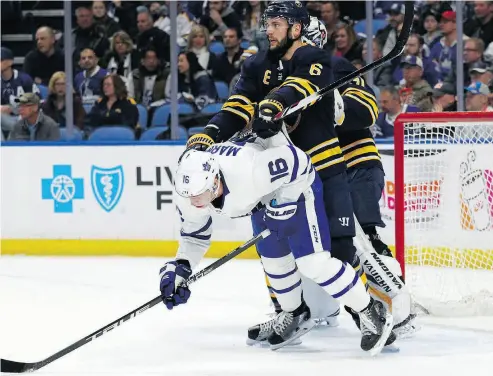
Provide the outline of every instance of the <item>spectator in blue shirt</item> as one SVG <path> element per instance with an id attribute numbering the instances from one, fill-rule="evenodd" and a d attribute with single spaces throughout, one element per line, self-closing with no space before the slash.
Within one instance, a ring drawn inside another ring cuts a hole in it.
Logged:
<path id="1" fill-rule="evenodd" d="M 440 21 L 440 29 L 444 35 L 440 40 L 440 41 L 433 46 L 430 53 L 430 58 L 438 63 L 440 67 L 440 80 L 443 81 L 451 71 L 452 66 L 456 64 L 457 35 L 456 26 L 456 13 L 452 11 L 446 11 L 442 13 Z"/>
<path id="2" fill-rule="evenodd" d="M 24 93 L 33 92 L 37 93 L 38 89 L 30 76 L 25 73 L 12 68 L 14 56 L 11 50 L 3 46 L 1 50 L 1 127 L 2 131 L 8 132 L 11 131 L 18 118 L 18 110 L 15 100 Z"/>
<path id="3" fill-rule="evenodd" d="M 415 112 L 420 112 L 419 108 L 413 105 L 401 104 L 399 93 L 397 89 L 393 87 L 386 87 L 381 90 L 380 95 L 380 106 L 381 110 L 376 122 L 372 129 L 375 138 L 389 138 L 394 137 L 394 121 L 400 113 Z"/>
<path id="4" fill-rule="evenodd" d="M 106 70 L 101 68 L 98 64 L 98 59 L 95 53 L 92 49 L 87 48 L 81 52 L 79 64 L 82 69 L 75 77 L 74 82 L 74 89 L 78 92 L 82 99 L 83 103 L 88 104 L 93 104 L 99 97 L 102 94 L 101 89 L 102 88 L 101 84 L 103 79 L 108 73 Z"/>

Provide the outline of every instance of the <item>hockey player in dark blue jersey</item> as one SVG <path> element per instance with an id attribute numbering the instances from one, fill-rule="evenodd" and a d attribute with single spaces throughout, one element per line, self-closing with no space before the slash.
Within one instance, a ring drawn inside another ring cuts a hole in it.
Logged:
<path id="1" fill-rule="evenodd" d="M 270 50 L 255 55 L 246 60 L 242 68 L 241 76 L 232 93 L 218 114 L 213 117 L 207 126 L 204 133 L 192 136 L 187 145 L 191 148 L 205 148 L 215 142 L 226 140 L 246 127 L 251 126 L 260 137 L 267 138 L 281 131 L 284 123 L 272 122 L 273 116 L 288 106 L 310 95 L 334 81 L 330 56 L 325 51 L 302 42 L 301 38 L 308 25 L 309 19 L 305 8 L 298 1 L 273 1 L 264 12 L 262 23 L 270 43 Z M 333 123 L 330 119 L 341 125 L 345 114 L 335 107 L 334 94 L 329 94 L 319 101 L 308 106 L 298 115 L 286 120 L 286 124 L 292 142 L 307 153 L 321 178 L 323 183 L 325 205 L 331 232 L 331 255 L 354 266 L 355 258 L 355 250 L 352 239 L 355 234 L 352 204 L 346 170 L 346 165 Z M 373 319 L 379 321 L 385 309 L 381 303 L 372 301 L 369 308 L 374 312 Z"/>

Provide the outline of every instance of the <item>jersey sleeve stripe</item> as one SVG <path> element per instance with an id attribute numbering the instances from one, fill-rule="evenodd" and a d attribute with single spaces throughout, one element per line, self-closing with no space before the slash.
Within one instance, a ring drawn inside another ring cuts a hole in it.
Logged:
<path id="1" fill-rule="evenodd" d="M 297 177 L 299 166 L 299 161 L 297 153 L 292 144 L 288 144 L 288 146 L 292 153 L 294 158 L 294 162 L 290 183 L 294 181 Z"/>
<path id="2" fill-rule="evenodd" d="M 341 150 L 339 146 L 332 148 L 316 154 L 311 157 L 312 163 L 316 163 L 324 159 L 327 159 L 332 157 L 336 155 L 341 155 Z"/>
<path id="3" fill-rule="evenodd" d="M 331 145 L 338 144 L 338 138 L 333 138 L 321 143 L 306 151 L 307 154 L 311 154 L 318 150 Z"/>
<path id="4" fill-rule="evenodd" d="M 373 160 L 379 161 L 380 157 L 375 142 L 372 138 L 363 138 L 345 146 L 342 148 L 345 160 L 346 160 L 347 166 L 349 168 L 366 161 Z"/>
<path id="5" fill-rule="evenodd" d="M 289 86 L 294 88 L 304 95 L 304 97 L 306 97 L 313 94 L 320 89 L 317 86 L 313 84 L 308 80 L 307 79 L 290 76 L 289 76 L 281 86 L 281 87 L 285 86 Z"/>
<path id="6" fill-rule="evenodd" d="M 317 166 L 315 166 L 316 171 L 320 171 L 324 169 L 340 163 L 344 163 L 344 157 L 341 156 L 341 157 L 328 162 Z"/>
<path id="7" fill-rule="evenodd" d="M 347 160 L 348 160 L 366 153 L 374 152 L 375 151 L 375 147 L 373 146 L 368 146 L 360 148 L 359 148 L 353 151 L 345 153 L 344 156 Z"/>
<path id="8" fill-rule="evenodd" d="M 371 160 L 375 160 L 380 161 L 380 157 L 377 155 L 374 155 L 370 156 L 358 158 L 353 161 L 347 161 L 347 167 L 350 168 L 354 166 L 363 162 Z"/>
<path id="9" fill-rule="evenodd" d="M 365 138 L 360 140 L 359 140 L 345 146 L 341 148 L 343 152 L 345 152 L 359 145 L 371 143 L 374 144 L 374 140 L 370 138 Z"/>
<path id="10" fill-rule="evenodd" d="M 372 123 L 373 125 L 376 121 L 378 117 L 378 108 L 375 108 L 373 103 L 369 103 L 367 99 L 359 93 L 352 91 L 354 92 L 347 93 L 346 92 L 345 97 L 350 98 L 360 103 L 365 106 L 368 110 L 372 118 Z"/>
<path id="11" fill-rule="evenodd" d="M 247 113 L 246 115 L 245 111 L 241 108 L 225 107 L 227 105 L 224 105 L 222 109 L 222 111 L 227 111 L 237 115 L 244 119 L 247 125 L 251 120 L 251 119 L 253 116 L 254 115 L 250 116 L 249 117 L 250 113 Z"/>

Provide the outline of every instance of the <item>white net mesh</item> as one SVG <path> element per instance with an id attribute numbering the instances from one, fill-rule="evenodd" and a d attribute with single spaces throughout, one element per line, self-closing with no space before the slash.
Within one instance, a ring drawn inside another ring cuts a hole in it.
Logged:
<path id="1" fill-rule="evenodd" d="M 479 122 L 469 121 L 438 123 L 428 120 L 404 124 L 404 216 L 406 281 L 416 301 L 431 314 L 443 316 L 493 315 L 493 116 L 491 122 Z"/>

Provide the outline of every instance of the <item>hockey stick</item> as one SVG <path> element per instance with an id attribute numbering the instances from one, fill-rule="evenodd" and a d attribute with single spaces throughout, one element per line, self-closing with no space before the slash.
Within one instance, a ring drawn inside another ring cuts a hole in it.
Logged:
<path id="1" fill-rule="evenodd" d="M 361 261 L 366 274 L 371 276 L 379 285 L 382 290 L 392 299 L 401 292 L 400 291 L 403 287 L 403 283 L 398 276 L 390 270 L 380 256 L 373 247 L 367 237 L 357 219 L 353 214 L 356 230 L 356 237 L 354 238 L 357 244 L 357 254 Z"/>
<path id="2" fill-rule="evenodd" d="M 146 303 L 109 324 L 49 357 L 41 361 L 33 363 L 26 363 L 0 359 L 0 368 L 1 372 L 12 373 L 16 373 L 33 372 L 64 356 L 90 342 L 100 337 L 104 334 L 119 326 L 129 320 L 161 302 L 163 297 L 159 296 Z M 234 250 L 188 278 L 186 282 L 186 286 L 192 284 L 248 249 L 263 239 L 270 235 L 270 231 L 267 229 L 262 232 Z"/>
<path id="3" fill-rule="evenodd" d="M 355 71 L 325 87 L 313 94 L 293 104 L 285 109 L 274 117 L 272 121 L 279 121 L 298 112 L 310 104 L 319 100 L 326 95 L 336 89 L 346 84 L 355 78 L 368 72 L 397 57 L 402 54 L 410 34 L 414 16 L 414 8 L 413 1 L 405 1 L 405 12 L 403 25 L 400 33 L 392 50 L 388 54 L 377 60 L 367 65 L 360 69 Z"/>

